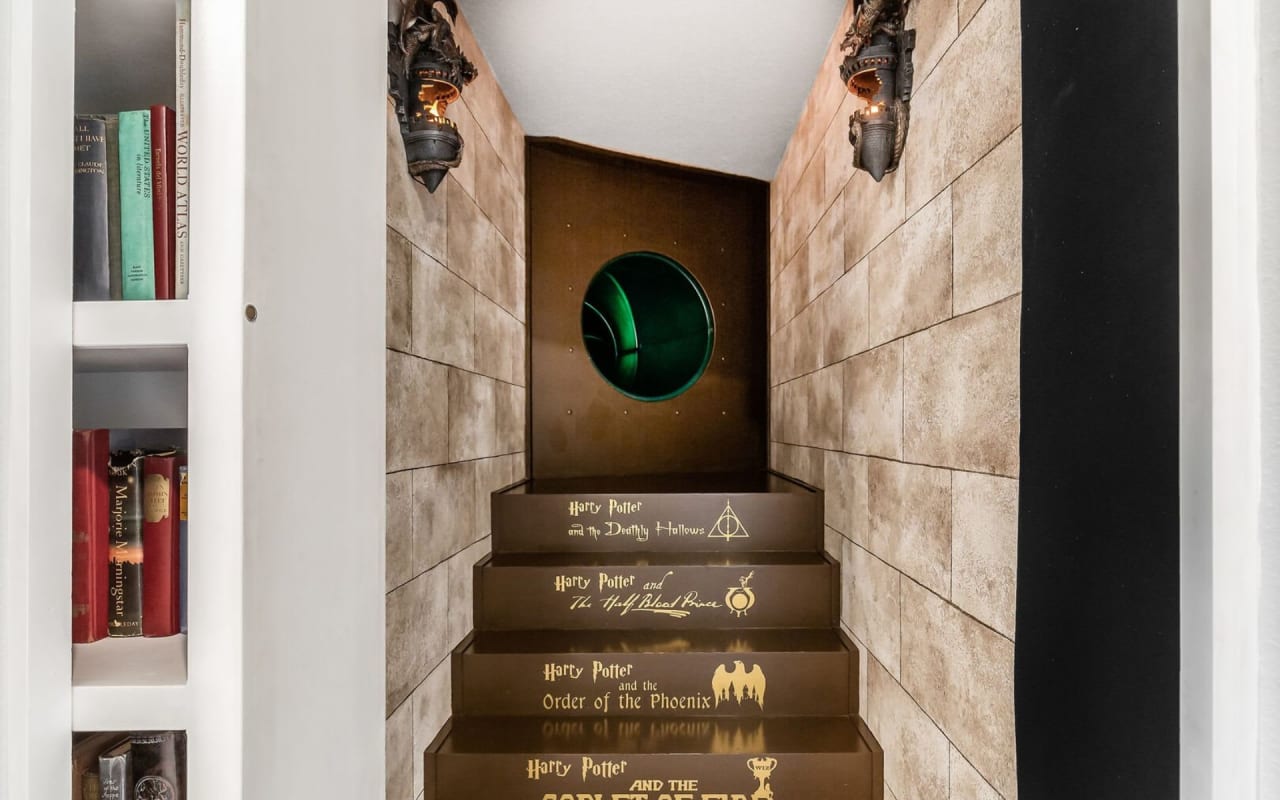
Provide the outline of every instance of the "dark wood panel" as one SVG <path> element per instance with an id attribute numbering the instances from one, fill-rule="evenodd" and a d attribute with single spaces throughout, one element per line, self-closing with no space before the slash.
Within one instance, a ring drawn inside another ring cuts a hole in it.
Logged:
<path id="1" fill-rule="evenodd" d="M 555 140 L 532 139 L 528 153 L 531 384 L 530 399 L 531 467 L 534 478 L 758 470 L 766 465 L 767 387 L 767 226 L 768 187 L 766 183 L 618 155 Z M 656 252 L 676 260 L 693 274 L 709 298 L 715 321 L 715 341 L 710 363 L 700 380 L 681 396 L 660 403 L 628 398 L 604 381 L 590 361 L 582 340 L 581 308 L 586 288 L 597 271 L 611 259 L 629 252 Z"/>

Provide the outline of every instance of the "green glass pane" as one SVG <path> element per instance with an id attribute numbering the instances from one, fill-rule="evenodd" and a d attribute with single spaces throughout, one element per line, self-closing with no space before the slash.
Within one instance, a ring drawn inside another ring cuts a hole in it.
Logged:
<path id="1" fill-rule="evenodd" d="M 595 275 L 587 290 L 582 309 L 583 338 L 589 357 L 604 379 L 621 392 L 638 400 L 655 401 L 670 399 L 688 390 L 702 375 L 710 361 L 714 338 L 714 321 L 706 294 L 691 273 L 672 259 L 654 253 L 635 252 L 611 260 Z"/>

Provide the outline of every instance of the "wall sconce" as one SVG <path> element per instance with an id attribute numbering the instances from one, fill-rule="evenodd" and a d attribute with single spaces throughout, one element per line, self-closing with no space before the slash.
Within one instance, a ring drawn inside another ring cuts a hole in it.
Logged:
<path id="1" fill-rule="evenodd" d="M 866 105 L 851 114 L 849 139 L 854 151 L 853 166 L 868 172 L 878 182 L 887 174 L 897 169 L 904 149 L 909 127 L 910 103 L 914 73 L 912 54 L 915 44 L 915 30 L 905 30 L 905 18 L 910 0 L 855 0 L 854 20 L 840 48 L 848 53 L 840 68 L 841 77 L 849 91 L 865 101 Z"/>
<path id="2" fill-rule="evenodd" d="M 476 67 L 462 52 L 455 41 L 452 24 L 458 12 L 455 0 L 406 0 L 401 20 L 389 22 L 389 92 L 395 102 L 410 174 L 434 193 L 450 168 L 460 166 L 464 143 L 455 123 L 446 117 L 447 105 L 460 98 L 463 87 L 477 77 Z"/>

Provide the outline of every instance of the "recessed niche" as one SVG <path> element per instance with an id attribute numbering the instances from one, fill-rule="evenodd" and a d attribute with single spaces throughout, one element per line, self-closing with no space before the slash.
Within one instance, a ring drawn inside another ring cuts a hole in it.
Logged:
<path id="1" fill-rule="evenodd" d="M 609 261 L 597 272 L 587 289 L 582 308 L 582 334 L 587 353 L 600 375 L 618 391 L 637 400 L 652 402 L 668 400 L 683 394 L 699 380 L 711 359 L 714 342 L 714 318 L 705 291 L 693 275 L 675 260 L 653 252 L 631 252 Z"/>

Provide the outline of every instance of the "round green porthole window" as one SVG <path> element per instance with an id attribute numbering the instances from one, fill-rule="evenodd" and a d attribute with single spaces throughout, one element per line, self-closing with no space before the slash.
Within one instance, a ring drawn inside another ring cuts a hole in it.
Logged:
<path id="1" fill-rule="evenodd" d="M 604 265 L 590 282 L 582 307 L 583 340 L 590 358 L 601 375 L 617 390 L 634 399 L 653 402 L 675 398 L 693 386 L 703 374 L 712 356 L 715 323 L 706 294 L 692 274 L 676 261 L 657 253 L 635 252 L 617 257 Z"/>

